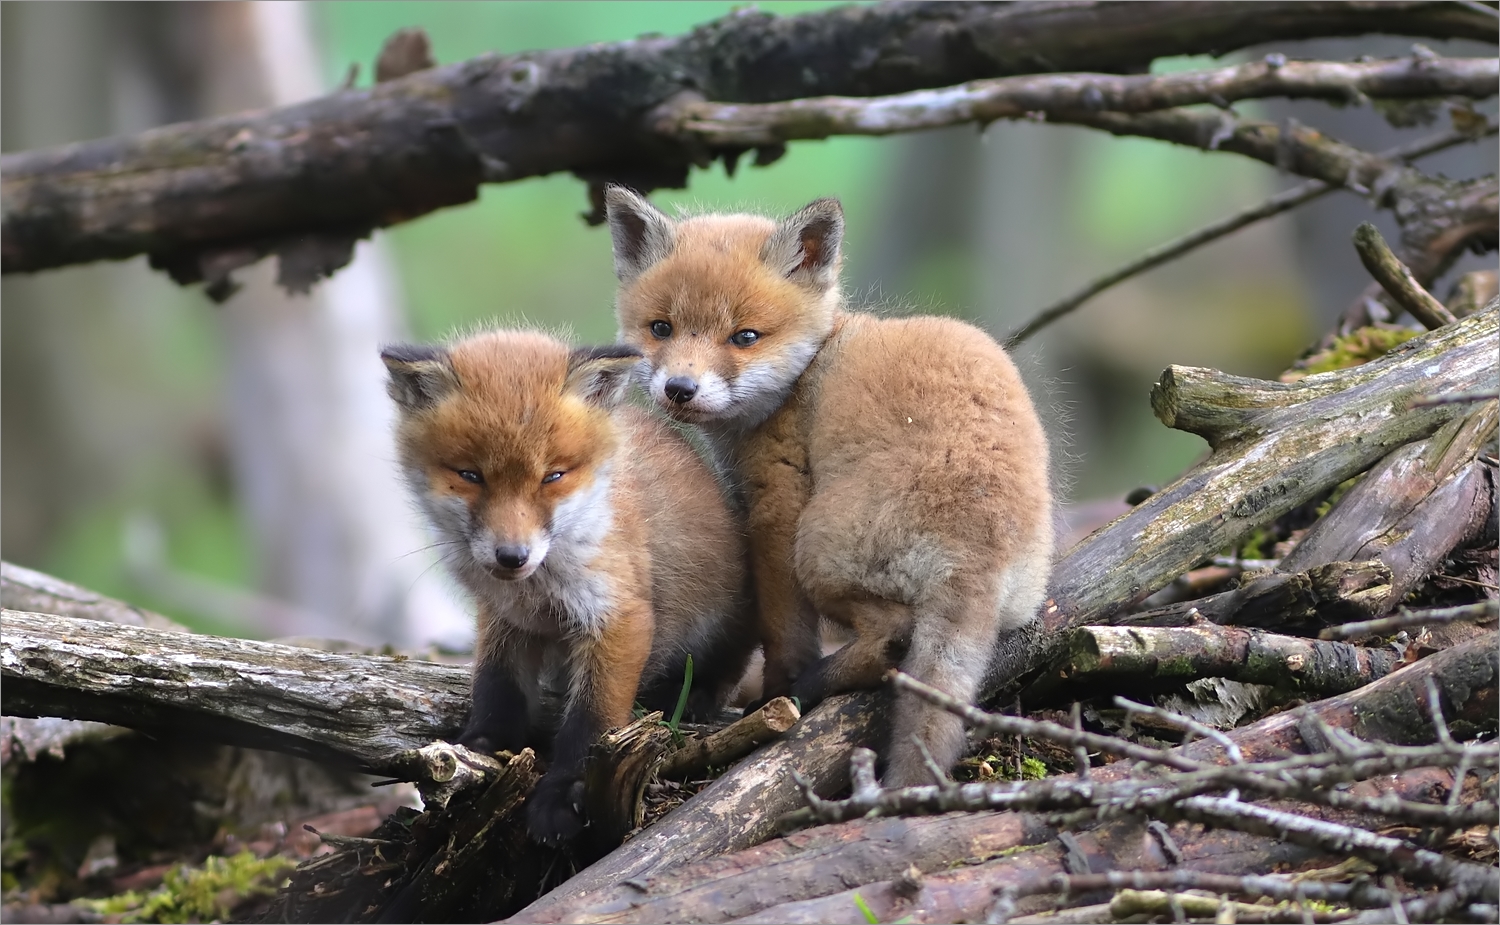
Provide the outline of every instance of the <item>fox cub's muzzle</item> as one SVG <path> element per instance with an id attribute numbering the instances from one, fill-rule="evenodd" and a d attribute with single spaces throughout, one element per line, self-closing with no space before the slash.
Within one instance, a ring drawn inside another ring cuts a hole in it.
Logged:
<path id="1" fill-rule="evenodd" d="M 668 399 L 677 404 L 684 404 L 692 400 L 698 392 L 698 384 L 695 379 L 685 376 L 675 376 L 667 379 L 664 385 L 664 393 Z"/>

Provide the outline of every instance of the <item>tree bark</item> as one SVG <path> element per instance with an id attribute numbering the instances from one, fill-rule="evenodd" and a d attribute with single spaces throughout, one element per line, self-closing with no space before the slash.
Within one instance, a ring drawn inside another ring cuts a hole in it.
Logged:
<path id="1" fill-rule="evenodd" d="M 1198 625 L 1172 628 L 1095 626 L 1074 628 L 1062 643 L 1060 656 L 1020 695 L 1023 704 L 1056 703 L 1062 696 L 1078 699 L 1103 691 L 1129 691 L 1132 699 L 1146 691 L 1170 689 L 1200 678 L 1224 678 L 1238 682 L 1276 686 L 1314 698 L 1346 693 L 1390 673 L 1402 665 L 1397 654 L 1388 648 L 1375 649 L 1215 625 L 1204 621 Z"/>
<path id="2" fill-rule="evenodd" d="M 689 167 L 742 152 L 654 132 L 650 112 L 682 93 L 725 102 L 764 102 L 820 95 L 875 96 L 1013 74 L 1066 70 L 1141 71 L 1159 56 L 1225 52 L 1272 40 L 1377 32 L 1494 41 L 1493 19 L 1455 4 L 1290 2 L 1200 4 L 1162 3 L 1146 18 L 1132 7 L 1109 4 L 892 3 L 781 17 L 746 10 L 680 36 L 475 59 L 290 107 L 156 129 L 139 135 L 16 154 L 0 159 L 4 216 L 0 231 L 0 270 L 14 273 L 145 253 L 180 282 L 226 280 L 228 271 L 274 251 L 315 278 L 345 263 L 354 237 L 475 198 L 478 185 L 570 170 L 599 190 L 606 180 L 642 188 L 686 185 Z"/>
<path id="3" fill-rule="evenodd" d="M 1170 366 L 1152 392 L 1152 407 L 1164 424 L 1205 437 L 1213 451 L 1207 460 L 1121 517 L 1083 540 L 1055 565 L 1052 598 L 1042 614 L 1048 631 L 1100 622 L 1138 602 L 1203 559 L 1206 551 L 1226 548 L 1256 528 L 1369 467 L 1397 447 L 1430 435 L 1462 412 L 1430 417 L 1421 413 L 1439 408 L 1406 408 L 1410 397 L 1464 389 L 1493 375 L 1497 362 L 1492 348 L 1500 309 L 1491 309 L 1412 340 L 1383 357 L 1361 366 L 1286 384 L 1240 378 L 1205 369 Z"/>
<path id="4" fill-rule="evenodd" d="M 1392 608 L 1460 545 L 1477 539 L 1494 519 L 1494 469 L 1477 458 L 1482 452 L 1493 452 L 1500 403 L 1488 401 L 1445 424 L 1432 438 L 1403 447 L 1385 458 L 1353 486 L 1324 517 L 1314 524 L 1278 566 L 1278 572 L 1294 572 L 1328 560 L 1377 558 L 1390 568 L 1392 577 L 1380 610 Z M 1442 393 L 1440 388 L 1414 396 Z"/>
<path id="5" fill-rule="evenodd" d="M 227 744 L 269 749 L 379 773 L 398 773 L 401 753 L 456 734 L 469 710 L 469 670 L 397 656 L 350 656 L 270 643 L 162 631 L 6 609 L 0 618 L 0 674 L 4 679 L 4 712 L 13 716 L 59 716 L 187 735 Z"/>
<path id="6" fill-rule="evenodd" d="M 1065 840 L 1038 815 L 1011 813 L 967 813 L 928 817 L 862 820 L 799 832 L 751 849 L 570 896 L 564 902 L 551 893 L 507 922 L 857 921 L 852 887 L 883 916 L 913 914 L 915 921 L 974 920 L 973 905 L 957 916 L 942 891 L 933 894 L 931 915 L 908 903 L 898 910 L 899 880 L 911 865 L 927 876 L 960 862 L 996 858 L 978 881 L 956 873 L 954 888 L 967 883 L 964 903 L 994 903 L 993 886 L 1026 873 L 1080 872 L 1070 865 L 1164 868 L 1173 862 L 1168 850 L 1133 820 L 1118 820 Z M 1367 740 L 1411 744 L 1434 741 L 1435 731 L 1426 709 L 1428 678 L 1438 685 L 1450 728 L 1459 736 L 1494 728 L 1500 658 L 1493 633 L 1433 656 L 1350 693 L 1302 706 L 1227 733 L 1246 762 L 1322 750 L 1318 722 L 1349 731 Z M 1171 839 L 1194 866 L 1240 872 L 1311 857 L 1311 853 L 1232 831 L 1195 835 L 1179 824 L 1170 831 Z M 1417 799 L 1453 778 L 1445 772 L 1424 771 L 1402 776 L 1393 785 L 1397 792 Z M 1222 744 L 1203 738 L 1175 751 L 1196 760 L 1230 763 Z M 1120 780 L 1132 773 L 1134 762 L 1121 761 L 1091 771 L 1092 781 Z M 1317 818 L 1351 818 L 1322 808 L 1297 804 L 1295 810 Z M 1391 784 L 1368 781 L 1360 792 L 1375 795 Z M 1066 852 L 1051 843 L 1063 840 Z"/>

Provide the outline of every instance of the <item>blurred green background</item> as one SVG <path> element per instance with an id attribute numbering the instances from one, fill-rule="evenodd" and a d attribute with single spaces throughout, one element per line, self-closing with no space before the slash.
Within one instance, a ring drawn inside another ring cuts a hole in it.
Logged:
<path id="1" fill-rule="evenodd" d="M 146 269 L 141 259 L 4 279 L 4 556 L 213 630 L 259 635 L 271 632 L 232 607 L 195 607 L 193 595 L 142 581 L 126 554 L 161 545 L 159 565 L 180 577 L 318 607 L 269 575 L 265 559 L 277 538 L 262 536 L 229 422 L 235 398 L 232 313 Z M 1001 123 L 981 133 L 968 126 L 919 136 L 799 143 L 769 168 L 694 171 L 689 189 L 652 195 L 664 207 L 789 212 L 817 196 L 839 196 L 848 214 L 846 282 L 854 295 L 968 317 L 1000 336 L 1055 299 L 1152 246 L 1261 199 L 1292 181 L 1243 159 L 1048 125 Z M 1203 450 L 1202 441 L 1158 425 L 1146 404 L 1149 387 L 1167 363 L 1217 366 L 1238 374 L 1275 377 L 1364 284 L 1346 239 L 1325 230 L 1351 227 L 1347 203 L 1256 227 L 1102 296 L 1022 350 L 1019 359 L 1052 429 L 1058 482 L 1066 499 L 1119 499 L 1134 486 L 1168 482 Z M 258 105 L 234 69 L 246 40 L 236 4 L 24 3 L 4 2 L 4 149 L 42 147 Z M 581 221 L 587 198 L 580 180 L 563 174 L 483 188 L 479 200 L 377 233 L 391 264 L 396 311 L 410 337 L 433 340 L 478 324 L 527 322 L 568 329 L 582 342 L 612 339 L 612 276 L 607 232 Z M 313 2 L 300 5 L 322 92 L 336 88 L 356 62 L 365 86 L 383 40 L 403 26 L 426 29 L 439 65 L 479 55 L 680 33 L 737 8 L 720 2 Z M 769 1 L 758 8 L 788 16 L 830 4 Z M 1156 71 L 1213 65 L 1212 58 L 1157 61 Z M 1344 58 L 1380 44 L 1351 42 L 1324 51 Z M 1283 115 L 1271 104 L 1241 113 Z"/>

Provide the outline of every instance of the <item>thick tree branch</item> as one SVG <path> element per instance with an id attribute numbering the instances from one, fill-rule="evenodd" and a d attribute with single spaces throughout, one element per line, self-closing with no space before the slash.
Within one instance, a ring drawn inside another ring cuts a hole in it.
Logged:
<path id="1" fill-rule="evenodd" d="M 283 281 L 302 286 L 346 263 L 356 236 L 475 198 L 480 182 L 504 182 L 568 169 L 600 191 L 607 180 L 643 188 L 685 185 L 690 166 L 739 155 L 742 147 L 715 147 L 654 132 L 650 113 L 683 93 L 724 102 L 765 102 L 823 95 L 876 96 L 1013 74 L 1075 70 L 1125 72 L 1144 69 L 1157 56 L 1226 52 L 1270 40 L 1376 33 L 1494 41 L 1493 19 L 1449 2 L 1367 2 L 1161 3 L 1146 18 L 1129 5 L 1085 2 L 1008 5 L 965 3 L 883 3 L 780 18 L 749 9 L 679 36 L 503 56 L 489 55 L 286 108 L 161 128 L 137 135 L 9 155 L 0 160 L 4 218 L 0 230 L 0 271 L 28 271 L 145 253 L 180 282 L 206 280 L 219 296 L 228 292 L 230 271 L 269 253 L 281 254 Z"/>
<path id="2" fill-rule="evenodd" d="M 4 679 L 4 712 L 13 716 L 51 716 L 98 721 L 160 733 L 195 736 L 221 743 L 275 750 L 376 772 L 400 773 L 401 753 L 457 733 L 469 708 L 469 671 L 463 668 L 397 657 L 341 655 L 270 643 L 171 632 L 6 609 L 0 617 L 0 674 Z"/>
<path id="3" fill-rule="evenodd" d="M 1361 366 L 1288 384 L 1245 379 L 1203 369 L 1171 367 L 1151 394 L 1153 408 L 1165 424 L 1203 436 L 1215 450 L 1210 458 L 1120 518 L 1081 541 L 1054 568 L 1053 599 L 1044 610 L 1044 624 L 1049 630 L 1098 622 L 1138 602 L 1203 559 L 1204 551 L 1227 548 L 1248 532 L 1370 466 L 1393 449 L 1431 434 L 1460 413 L 1428 418 L 1411 417 L 1405 407 L 1410 395 L 1461 388 L 1494 375 L 1498 310 L 1490 310 L 1414 339 L 1381 359 Z M 1370 558 L 1344 555 L 1336 559 Z"/>
<path id="4" fill-rule="evenodd" d="M 764 104 L 684 102 L 663 112 L 660 131 L 692 133 L 709 145 L 755 147 L 842 135 L 885 135 L 976 122 L 1026 118 L 1070 111 L 1136 113 L 1204 103 L 1224 107 L 1240 100 L 1273 97 L 1326 99 L 1339 103 L 1362 102 L 1364 97 L 1389 98 L 1460 96 L 1483 99 L 1500 92 L 1500 63 L 1493 59 L 1404 59 L 1364 63 L 1290 62 L 1274 55 L 1260 61 L 1218 69 L 1160 75 L 1052 74 L 976 81 L 958 86 L 878 98 L 825 97 Z"/>

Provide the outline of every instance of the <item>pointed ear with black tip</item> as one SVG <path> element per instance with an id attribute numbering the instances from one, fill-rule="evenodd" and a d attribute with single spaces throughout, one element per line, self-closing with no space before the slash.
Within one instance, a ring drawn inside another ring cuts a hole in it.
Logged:
<path id="1" fill-rule="evenodd" d="M 627 396 L 631 379 L 643 356 L 636 348 L 623 345 L 612 345 L 601 347 L 580 347 L 570 351 L 564 392 L 576 395 L 584 400 L 606 408 L 612 408 L 620 404 Z"/>
<path id="2" fill-rule="evenodd" d="M 404 411 L 413 412 L 431 408 L 460 385 L 448 352 L 445 348 L 425 345 L 393 345 L 382 348 L 381 357 L 389 373 L 387 392 Z"/>
<path id="3" fill-rule="evenodd" d="M 670 253 L 675 243 L 675 231 L 672 221 L 644 198 L 622 186 L 612 185 L 605 188 L 606 217 L 610 228 L 616 275 L 621 282 L 629 283 Z"/>
<path id="4" fill-rule="evenodd" d="M 827 290 L 837 283 L 844 223 L 841 205 L 837 199 L 825 198 L 814 201 L 780 223 L 762 249 L 761 260 L 797 284 L 817 290 Z"/>

